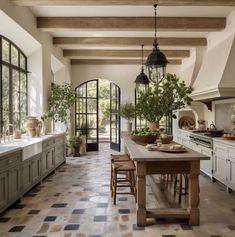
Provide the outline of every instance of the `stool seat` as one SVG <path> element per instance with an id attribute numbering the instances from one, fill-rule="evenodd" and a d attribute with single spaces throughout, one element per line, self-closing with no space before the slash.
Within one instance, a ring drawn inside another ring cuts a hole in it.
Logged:
<path id="1" fill-rule="evenodd" d="M 126 194 L 130 194 L 134 196 L 136 200 L 136 189 L 135 174 L 135 170 L 136 170 L 134 162 L 132 161 L 128 155 L 111 155 L 111 187 L 113 200 L 114 206 L 116 203 L 116 196 L 120 194 L 122 195 Z M 126 191 L 118 192 L 118 188 L 125 188 L 130 188 L 129 192 Z"/>
<path id="2" fill-rule="evenodd" d="M 127 155 L 126 154 L 116 155 L 111 154 L 111 162 L 122 161 L 129 161 L 130 159 L 131 158 Z"/>
<path id="3" fill-rule="evenodd" d="M 124 161 L 120 162 L 116 162 L 112 164 L 112 168 L 118 171 L 135 171 L 135 166 L 133 161 Z"/>
<path id="4" fill-rule="evenodd" d="M 128 161 L 130 160 L 130 157 L 126 154 L 115 154 L 117 155 L 111 154 L 111 170 L 110 185 L 110 190 L 112 190 L 113 176 L 112 174 L 113 172 L 112 164 L 115 162 L 119 162 Z"/>

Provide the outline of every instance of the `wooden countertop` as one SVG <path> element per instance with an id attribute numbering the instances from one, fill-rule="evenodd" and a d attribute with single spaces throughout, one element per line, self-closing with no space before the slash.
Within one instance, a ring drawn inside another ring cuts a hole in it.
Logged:
<path id="1" fill-rule="evenodd" d="M 152 161 L 156 162 L 157 161 L 182 161 L 203 160 L 208 160 L 211 158 L 187 148 L 187 152 L 179 153 L 172 153 L 157 151 L 150 151 L 144 146 L 136 143 L 127 136 L 124 137 L 124 142 L 126 146 L 130 156 L 134 161 L 146 161 L 150 162 Z"/>

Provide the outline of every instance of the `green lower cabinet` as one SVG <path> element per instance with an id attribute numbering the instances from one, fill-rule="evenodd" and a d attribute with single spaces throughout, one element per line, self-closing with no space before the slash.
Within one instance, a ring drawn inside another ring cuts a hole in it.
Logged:
<path id="1" fill-rule="evenodd" d="M 41 161 L 40 163 L 41 158 L 41 154 L 39 155 L 32 160 L 31 165 L 32 181 L 33 184 L 38 183 L 40 181 L 41 177 Z"/>
<path id="2" fill-rule="evenodd" d="M 54 148 L 51 148 L 47 150 L 42 153 L 42 176 L 44 177 L 48 174 L 53 170 L 55 169 L 55 163 L 54 152 Z"/>
<path id="3" fill-rule="evenodd" d="M 7 189 L 8 185 L 7 176 L 7 172 L 2 172 L 4 173 L 0 173 L 0 212 L 7 204 L 8 200 Z"/>
<path id="4" fill-rule="evenodd" d="M 28 190 L 31 186 L 32 182 L 31 175 L 31 161 L 24 161 L 23 165 L 22 166 L 22 187 L 23 193 Z"/>
<path id="5" fill-rule="evenodd" d="M 47 174 L 47 152 L 44 151 L 42 154 L 41 163 L 41 168 L 42 176 L 46 176 L 44 175 Z"/>
<path id="6" fill-rule="evenodd" d="M 25 161 L 23 161 L 22 168 L 22 195 L 24 194 L 33 187 L 36 183 L 40 182 L 41 178 L 41 164 L 40 162 L 41 158 L 41 154 L 38 155 L 33 157 Z"/>
<path id="7" fill-rule="evenodd" d="M 57 167 L 65 161 L 65 147 L 64 143 L 59 143 L 61 144 L 56 144 L 55 151 L 55 166 Z"/>
<path id="8" fill-rule="evenodd" d="M 54 138 L 44 141 L 42 145 L 42 153 L 39 154 L 26 160 L 22 161 L 22 151 L 13 152 L 5 157 L 0 159 L 0 213 L 7 209 L 11 205 L 18 200 L 27 192 L 32 188 L 50 173 L 53 171 L 61 164 L 65 161 L 65 136 L 62 136 L 55 139 Z"/>
<path id="9" fill-rule="evenodd" d="M 20 170 L 20 166 L 15 166 L 10 169 L 8 175 L 8 196 L 9 202 L 13 202 L 20 198 L 21 191 Z"/>
<path id="10" fill-rule="evenodd" d="M 47 154 L 47 165 L 48 171 L 50 171 L 54 169 L 55 167 L 54 151 L 54 148 L 53 148 L 49 150 Z"/>

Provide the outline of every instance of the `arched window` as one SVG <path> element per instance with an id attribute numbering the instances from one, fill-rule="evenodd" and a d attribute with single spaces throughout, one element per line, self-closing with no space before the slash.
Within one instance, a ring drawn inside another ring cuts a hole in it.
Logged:
<path id="1" fill-rule="evenodd" d="M 0 128 L 2 133 L 3 127 L 12 124 L 16 128 L 22 128 L 22 124 L 26 117 L 27 113 L 27 59 L 23 52 L 19 49 L 16 45 L 6 38 L 0 35 L 0 94 L 1 98 L 0 111 Z"/>

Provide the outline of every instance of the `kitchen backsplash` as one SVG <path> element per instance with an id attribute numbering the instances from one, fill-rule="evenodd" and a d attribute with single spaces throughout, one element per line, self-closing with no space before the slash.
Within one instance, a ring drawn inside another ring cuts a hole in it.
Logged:
<path id="1" fill-rule="evenodd" d="M 232 131 L 233 123 L 231 120 L 232 113 L 233 114 L 235 114 L 235 110 L 234 112 L 235 107 L 235 103 L 223 103 L 221 104 L 215 104 L 215 122 L 217 129 L 225 129 L 223 130 L 227 133 Z"/>

